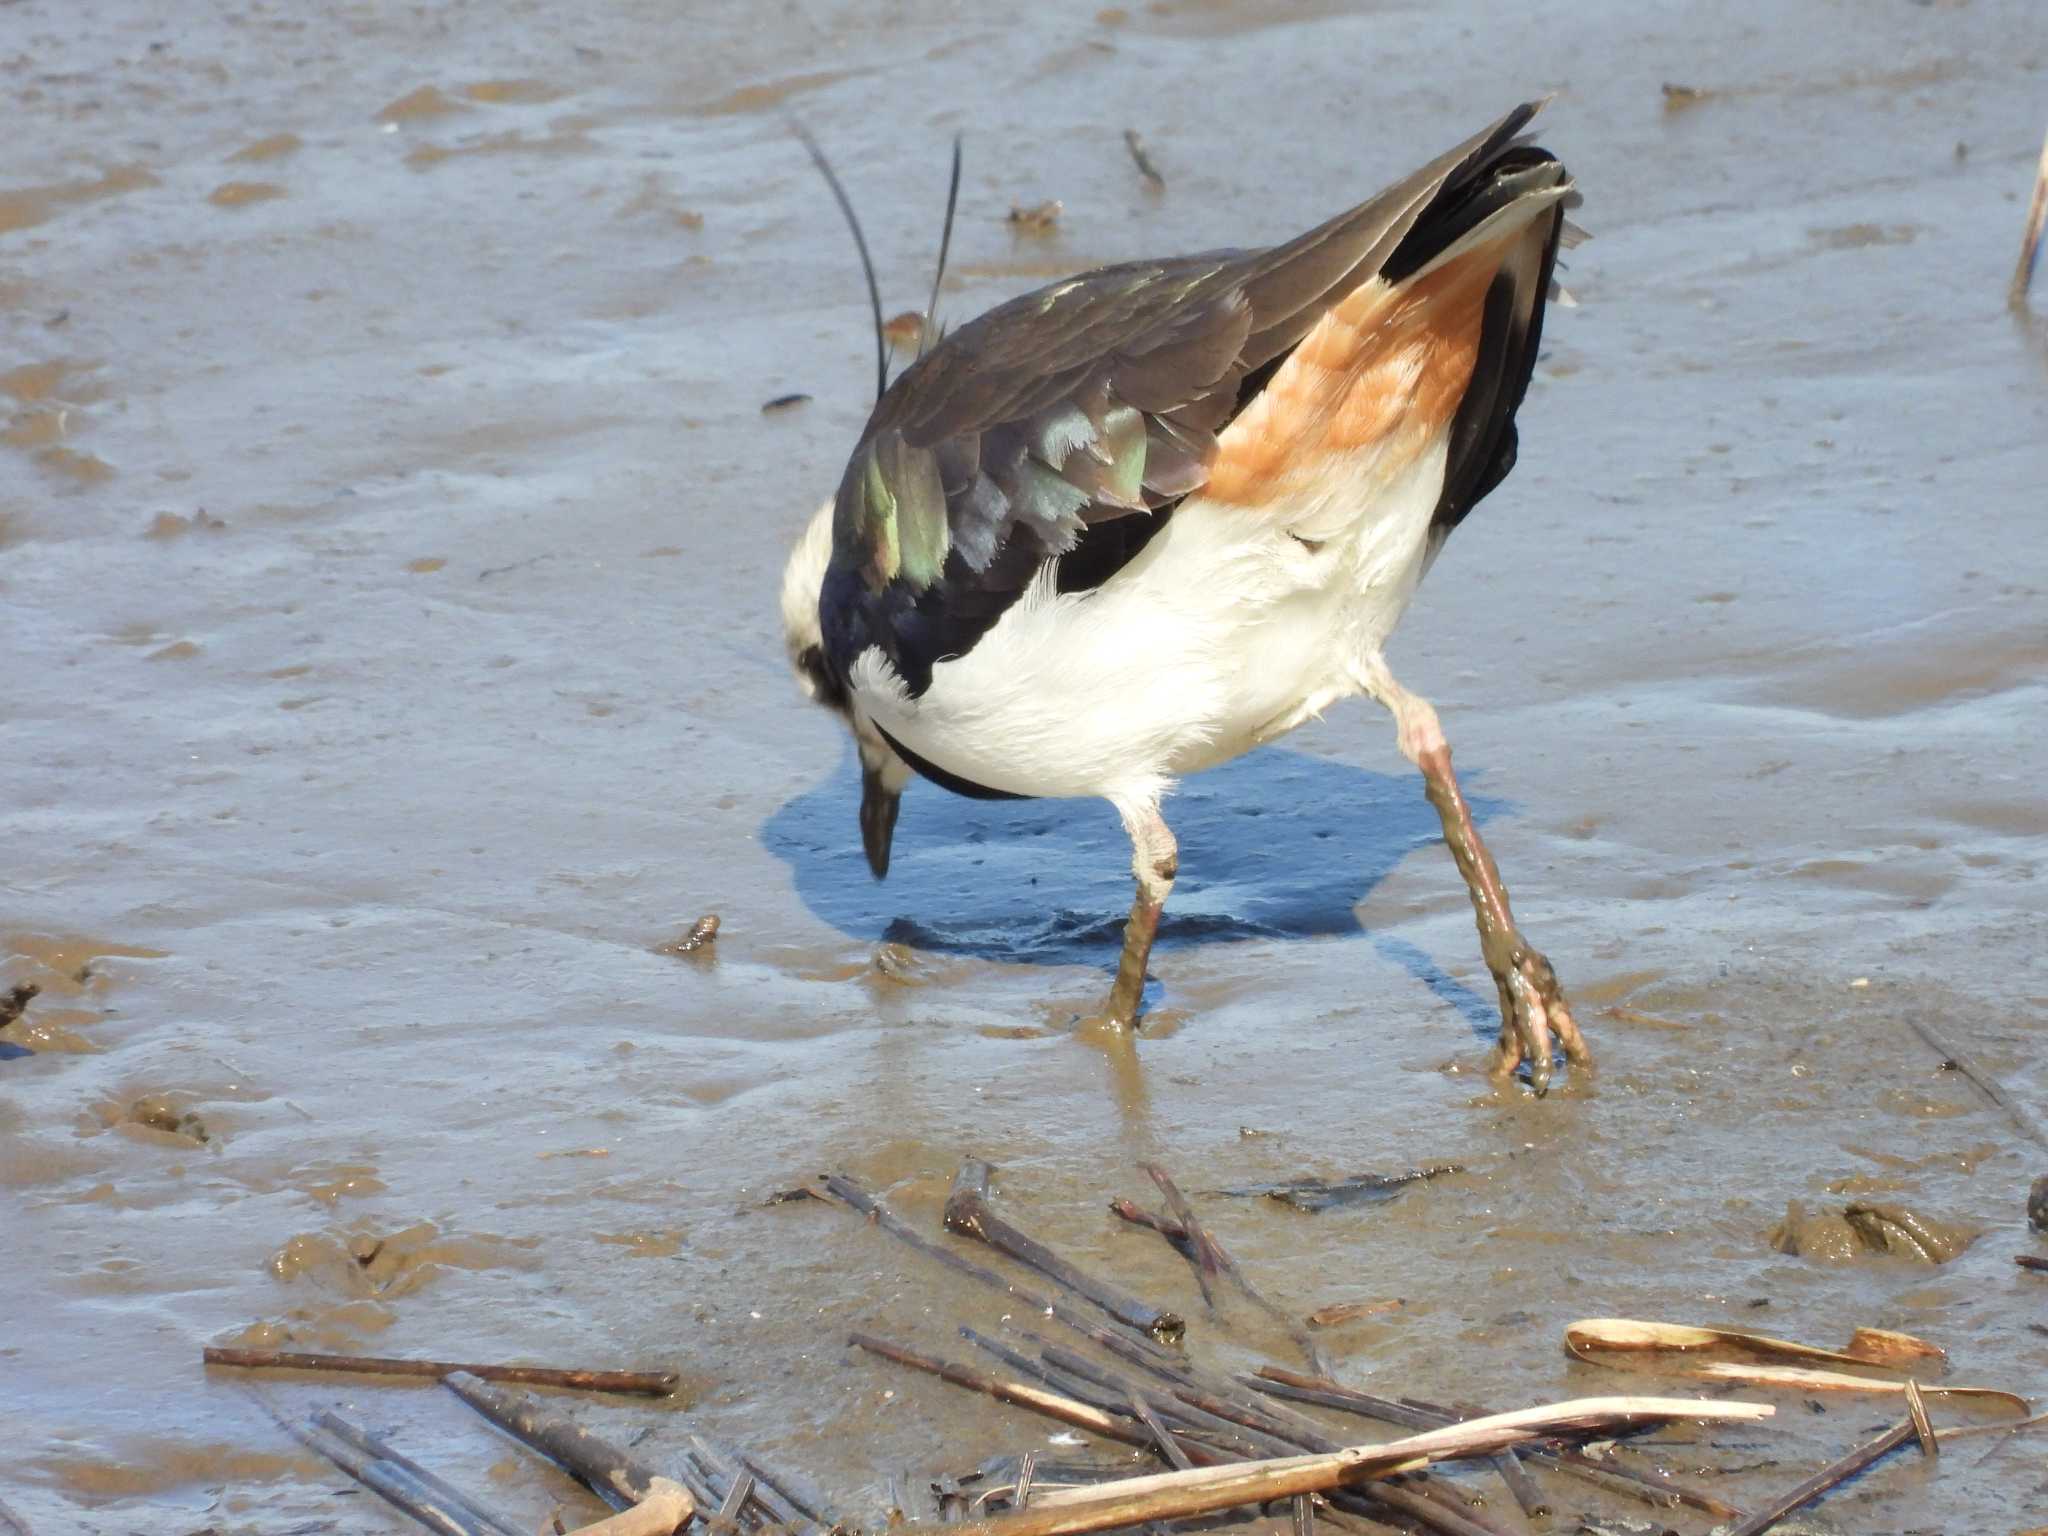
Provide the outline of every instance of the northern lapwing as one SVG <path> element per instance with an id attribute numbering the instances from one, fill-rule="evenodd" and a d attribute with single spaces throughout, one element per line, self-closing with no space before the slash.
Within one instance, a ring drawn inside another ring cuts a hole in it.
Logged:
<path id="1" fill-rule="evenodd" d="M 1077 275 L 1003 304 L 936 340 L 881 393 L 835 495 L 810 519 L 786 567 L 781 603 L 789 656 L 804 690 L 850 726 L 863 770 L 860 833 L 875 877 L 886 875 L 900 798 L 913 773 L 969 797 L 1106 797 L 1131 835 L 1137 888 L 1107 1014 L 1132 1025 L 1178 854 L 1160 804 L 1176 780 L 1270 742 L 1360 692 L 1388 707 L 1469 890 L 1503 1018 L 1497 1071 L 1527 1062 L 1538 1093 L 1550 1083 L 1553 1037 L 1575 1064 L 1591 1060 L 1550 962 L 1523 938 L 1459 787 L 1435 709 L 1395 680 L 1382 649 L 1447 536 L 1509 472 L 1574 184 L 1556 156 L 1520 136 L 1542 103 L 1527 104 L 1358 207 L 1285 244 L 1115 265 Z"/>

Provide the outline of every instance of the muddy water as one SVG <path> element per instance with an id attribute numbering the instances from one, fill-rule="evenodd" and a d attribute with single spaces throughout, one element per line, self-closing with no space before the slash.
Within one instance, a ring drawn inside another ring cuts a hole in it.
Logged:
<path id="1" fill-rule="evenodd" d="M 1932 1021 L 2036 1106 L 2046 1099 L 2041 958 L 2048 342 L 2000 308 L 2041 123 L 2048 36 L 2028 0 L 1670 11 L 1171 3 L 1020 18 L 948 7 L 656 6 L 183 7 L 0 4 L 11 151 L 0 198 L 0 980 L 44 989 L 1 1038 L 0 1155 L 11 1300 L 0 1334 L 0 1490 L 34 1531 L 398 1529 L 382 1507 L 294 1448 L 240 1383 L 197 1368 L 206 1341 L 683 1367 L 691 1410 L 590 1408 L 652 1460 L 692 1423 L 785 1459 L 871 1518 L 894 1471 L 920 1478 L 1047 1440 L 1037 1422 L 847 1354 L 858 1323 L 935 1343 L 992 1310 L 838 1213 L 760 1201 L 817 1168 L 848 1167 L 928 1225 L 962 1154 L 990 1156 L 1018 1219 L 1140 1292 L 1196 1309 L 1197 1346 L 1227 1363 L 1287 1347 L 1255 1314 L 1205 1318 L 1178 1258 L 1103 1213 L 1156 1157 L 1191 1190 L 1454 1161 L 1466 1168 L 1378 1209 L 1313 1215 L 1209 1196 L 1210 1222 L 1286 1309 L 1403 1299 L 1324 1338 L 1346 1378 L 1380 1389 L 1515 1404 L 1618 1384 L 1561 1354 L 1562 1325 L 1586 1313 L 1737 1323 L 1837 1344 L 1856 1323 L 1911 1329 L 1949 1347 L 1955 1378 L 2048 1392 L 2047 1290 L 2015 1267 L 2026 1186 L 2048 1159 L 1910 1029 Z M 1527 926 L 1575 986 L 1601 1072 L 1537 1104 L 1479 1077 L 1488 1002 L 1464 897 L 1382 719 L 1353 707 L 1178 798 L 1184 872 L 1163 937 L 1158 1021 L 1131 1060 L 1068 1028 L 1106 985 L 1127 855 L 1104 808 L 972 805 L 913 790 L 888 885 L 865 878 L 844 745 L 784 676 L 770 614 L 783 543 L 837 473 L 864 411 L 866 323 L 843 232 L 780 118 L 795 110 L 831 145 L 865 209 L 892 311 L 921 300 L 952 130 L 969 133 L 954 314 L 1096 260 L 1278 237 L 1363 194 L 1526 92 L 1543 91 L 1598 239 L 1574 254 L 1510 481 L 1456 537 L 1397 641 L 1395 664 L 1440 705 Z M 597 1506 L 431 1392 L 288 1379 L 263 1389 L 280 1412 L 339 1402 L 523 1522 Z M 1827 1504 L 1842 1530 L 2012 1530 L 2048 1501 L 2037 1447 L 1977 1443 L 1931 1467 L 1899 1458 Z M 1776 1424 L 1673 1459 L 1743 1502 L 1788 1484 L 1892 1416 L 1891 1404 L 1782 1395 Z M 1950 1264 L 1783 1255 L 1767 1241 L 1795 1199 L 1810 1216 L 1879 1201 L 1983 1233 Z M 709 957 L 655 952 L 708 910 L 725 921 Z M 1138 126 L 1169 186 L 1148 192 L 1120 139 Z M 1013 233 L 1007 211 L 1063 202 L 1050 237 Z"/>

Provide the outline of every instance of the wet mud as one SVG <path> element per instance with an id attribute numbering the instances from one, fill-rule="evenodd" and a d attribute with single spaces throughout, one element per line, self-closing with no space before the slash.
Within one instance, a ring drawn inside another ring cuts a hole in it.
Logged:
<path id="1" fill-rule="evenodd" d="M 207 1342 L 684 1371 L 672 1405 L 592 1400 L 579 1414 L 653 1463 L 693 1425 L 803 1471 L 852 1513 L 879 1515 L 889 1490 L 1048 1443 L 1046 1425 L 850 1352 L 849 1328 L 897 1326 L 939 1346 L 982 1305 L 839 1210 L 767 1197 L 822 1168 L 847 1168 L 930 1236 L 964 1157 L 996 1163 L 1004 1212 L 1087 1269 L 1189 1319 L 1189 1339 L 1225 1366 L 1287 1356 L 1288 1332 L 1256 1310 L 1219 1329 L 1170 1246 L 1107 1211 L 1167 1168 L 1256 1287 L 1360 1388 L 1514 1406 L 1613 1386 L 1560 1347 L 1577 1316 L 1662 1318 L 1832 1341 L 1872 1325 L 1940 1343 L 1957 1379 L 2048 1395 L 2043 1280 L 2015 1266 L 2044 1149 L 1913 1028 L 1933 1022 L 2023 1106 L 2048 1104 L 2042 969 L 2048 334 L 2003 307 L 2040 133 L 2048 37 L 2027 0 L 1675 10 L 1183 2 L 987 14 L 952 6 L 425 5 L 312 12 L 0 3 L 11 148 L 0 185 L 0 986 L 0 1180 L 12 1297 L 0 1339 L 0 1495 L 33 1531 L 403 1529 L 396 1516 L 282 1435 L 269 1414 L 336 1405 L 527 1526 L 598 1504 L 429 1388 L 201 1370 Z M 1600 1061 L 1538 1102 L 1480 1070 L 1497 1024 L 1465 894 L 1387 719 L 1354 705 L 1174 797 L 1182 860 L 1136 1051 L 1074 1025 L 1101 1003 L 1128 899 L 1128 849 L 1108 808 L 905 798 L 889 882 L 867 877 L 844 739 L 786 675 L 773 600 L 786 542 L 837 478 L 867 409 L 873 362 L 857 267 L 785 113 L 826 143 L 865 214 L 889 314 L 924 302 L 954 131 L 968 135 L 950 316 L 1095 262 L 1280 238 L 1360 198 L 1526 94 L 1555 90 L 1542 133 L 1579 175 L 1592 242 L 1572 253 L 1508 481 L 1453 538 L 1391 649 L 1404 682 L 1435 700 L 1527 933 L 1557 963 Z M 2018 1530 L 2048 1502 L 2037 1446 L 1984 1442 L 1933 1464 L 1900 1455 L 1830 1497 L 1818 1514 L 1842 1531 Z M 1703 1476 L 1738 1504 L 1788 1486 L 1889 1422 L 1893 1405 L 1775 1393 L 1780 1416 Z M 1771 1244 L 1791 1202 L 1858 1230 L 1974 1232 L 1944 1263 L 1896 1245 L 1836 1264 Z M 1392 1199 L 1321 1209 L 1206 1194 L 1440 1167 Z"/>

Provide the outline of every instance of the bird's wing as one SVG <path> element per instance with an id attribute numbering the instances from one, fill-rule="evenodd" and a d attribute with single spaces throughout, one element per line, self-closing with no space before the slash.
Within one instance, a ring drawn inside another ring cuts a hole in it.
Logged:
<path id="1" fill-rule="evenodd" d="M 1390 268 L 1417 221 L 1450 183 L 1509 144 L 1538 108 L 1523 106 L 1362 205 L 1281 246 L 1103 268 L 1004 303 L 954 332 L 901 376 L 878 404 L 836 495 L 833 556 L 820 608 L 829 664 L 842 675 L 869 646 L 879 646 L 914 696 L 923 692 L 936 661 L 965 653 L 1028 588 L 1049 558 L 1107 553 L 1110 570 L 1147 536 L 1165 508 L 1209 481 L 1219 433 L 1334 303 Z"/>

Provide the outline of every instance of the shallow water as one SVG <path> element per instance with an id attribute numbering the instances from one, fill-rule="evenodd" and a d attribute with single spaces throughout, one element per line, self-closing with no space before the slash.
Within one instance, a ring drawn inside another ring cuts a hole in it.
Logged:
<path id="1" fill-rule="evenodd" d="M 1289 1350 L 1257 1316 L 1203 1317 L 1182 1261 L 1102 1210 L 1156 1157 L 1191 1191 L 1450 1161 L 1466 1169 L 1375 1209 L 1318 1216 L 1206 1196 L 1210 1223 L 1280 1306 L 1401 1296 L 1403 1308 L 1322 1336 L 1359 1385 L 1513 1405 L 1620 1384 L 1562 1355 L 1562 1326 L 1587 1313 L 1747 1325 L 1834 1345 L 1857 1323 L 1911 1329 L 1950 1349 L 1953 1379 L 2048 1392 L 2047 1291 L 2016 1267 L 2026 1186 L 2048 1159 L 1910 1029 L 1930 1021 L 2036 1107 L 2048 1101 L 2041 962 L 2048 338 L 2001 307 L 2040 131 L 2048 41 L 2028 0 L 1563 12 L 1214 1 L 1001 16 L 948 6 L 851 7 L 491 6 L 184 9 L 0 3 L 13 153 L 0 186 L 0 979 L 45 989 L 2 1038 L 39 1053 L 0 1061 L 0 1171 L 14 1300 L 0 1338 L 0 1497 L 34 1531 L 402 1529 L 197 1358 L 211 1340 L 684 1369 L 690 1421 L 797 1467 L 868 1519 L 895 1470 L 919 1479 L 1046 1441 L 1037 1421 L 848 1353 L 852 1325 L 933 1343 L 994 1311 L 839 1212 L 760 1200 L 820 1167 L 852 1169 L 928 1229 L 963 1154 L 991 1157 L 1017 1220 L 1138 1292 L 1188 1306 L 1211 1359 Z M 1575 989 L 1602 1067 L 1539 1104 L 1479 1077 L 1489 1001 L 1465 898 L 1381 717 L 1355 705 L 1176 798 L 1184 865 L 1159 956 L 1157 1018 L 1132 1058 L 1072 1032 L 1112 964 L 1128 855 L 1102 806 L 986 807 L 912 790 L 889 883 L 865 876 L 844 743 L 786 677 L 771 599 L 786 540 L 836 477 L 865 412 L 869 343 L 845 236 L 781 117 L 795 111 L 828 143 L 867 215 L 891 312 L 922 301 L 953 130 L 970 134 L 952 314 L 1103 259 L 1278 238 L 1367 193 L 1527 92 L 1559 91 L 1543 129 L 1585 188 L 1587 226 L 1523 417 L 1520 467 L 1450 544 L 1393 648 L 1403 679 L 1438 702 L 1525 923 Z M 523 1522 L 598 1506 L 430 1391 L 291 1379 L 262 1386 L 279 1410 L 340 1403 Z M 1977 1443 L 1930 1466 L 1899 1456 L 1821 1506 L 1841 1530 L 2012 1530 L 2048 1503 L 2037 1446 Z M 1823 1209 L 1866 1191 L 1984 1231 L 1951 1265 L 1792 1259 L 1765 1244 L 1790 1199 Z M 1893 1416 L 1889 1402 L 1781 1396 L 1778 1421 L 1677 1462 L 1766 1467 L 1716 1480 L 1739 1503 L 1788 1485 Z M 686 1421 L 663 1408 L 593 1403 L 586 1414 L 656 1459 Z M 707 910 L 724 922 L 710 957 L 655 952 Z M 1007 210 L 1057 198 L 1052 237 L 1014 234 Z M 1121 141 L 1137 126 L 1169 186 L 1148 192 Z M 1666 80 L 1712 93 L 1673 109 Z"/>

